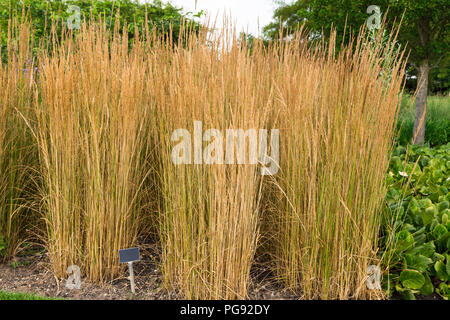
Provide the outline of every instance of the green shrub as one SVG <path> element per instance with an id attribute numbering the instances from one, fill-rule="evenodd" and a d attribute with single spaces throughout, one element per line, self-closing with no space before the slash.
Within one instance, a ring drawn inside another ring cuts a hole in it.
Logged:
<path id="1" fill-rule="evenodd" d="M 432 149 L 428 147 L 411 147 L 407 149 L 401 146 L 396 149 L 391 161 L 388 179 L 389 190 L 386 196 L 386 202 L 388 206 L 388 218 L 385 222 L 385 232 L 383 238 L 385 260 L 388 265 L 389 273 L 385 278 L 384 286 L 389 295 L 396 291 L 408 299 L 415 299 L 415 295 L 419 294 L 427 296 L 435 292 L 445 299 L 450 299 L 449 283 L 450 279 L 450 211 L 449 207 L 450 197 L 450 143 L 439 148 Z"/>
<path id="2" fill-rule="evenodd" d="M 176 8 L 169 3 L 164 5 L 160 0 L 153 1 L 150 3 L 140 3 L 135 0 L 105 0 L 101 1 L 83 0 L 4 0 L 0 0 L 0 36 L 3 62 L 6 62 L 6 44 L 9 20 L 10 16 L 17 16 L 21 21 L 23 13 L 29 19 L 31 19 L 34 32 L 35 48 L 39 48 L 39 44 L 40 40 L 45 40 L 48 36 L 52 22 L 58 21 L 56 28 L 56 34 L 61 34 L 62 27 L 74 13 L 68 6 L 74 5 L 80 7 L 81 23 L 84 19 L 89 20 L 91 16 L 95 19 L 102 17 L 105 19 L 106 29 L 113 31 L 116 21 L 116 15 L 120 13 L 119 17 L 120 25 L 118 29 L 121 34 L 125 23 L 127 24 L 127 35 L 130 43 L 132 42 L 136 31 L 142 34 L 143 26 L 146 21 L 146 12 L 148 25 L 156 27 L 159 32 L 168 32 L 172 27 L 172 37 L 177 41 L 182 24 L 182 19 L 186 18 L 187 23 L 192 23 L 193 27 L 198 30 L 199 26 L 192 18 L 198 17 L 203 13 L 200 12 L 195 15 L 185 15 L 181 14 L 181 8 Z"/>

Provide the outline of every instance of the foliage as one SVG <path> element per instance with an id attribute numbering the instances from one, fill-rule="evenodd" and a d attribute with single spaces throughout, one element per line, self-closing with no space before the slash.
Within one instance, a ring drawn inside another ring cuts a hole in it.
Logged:
<path id="1" fill-rule="evenodd" d="M 397 147 L 393 155 L 387 180 L 389 188 L 386 198 L 386 202 L 389 208 L 386 218 L 382 246 L 389 269 L 389 274 L 384 277 L 384 287 L 390 296 L 395 292 L 400 294 L 407 299 L 414 299 L 418 294 L 427 296 L 436 293 L 446 299 L 450 298 L 449 284 L 450 278 L 450 211 L 449 207 L 450 195 L 450 143 L 439 148 L 433 149 L 426 147 L 411 147 L 407 150 L 404 146 Z"/>
<path id="2" fill-rule="evenodd" d="M 450 54 L 449 56 L 441 60 L 441 65 L 430 70 L 430 77 L 429 92 L 433 94 L 448 95 L 450 94 Z M 410 66 L 407 70 L 407 80 L 405 84 L 405 90 L 409 92 L 410 94 L 414 94 L 417 87 L 418 79 L 418 72 L 414 67 Z"/>
<path id="3" fill-rule="evenodd" d="M 443 59 L 440 67 L 435 68 L 431 70 L 430 78 L 433 79 L 430 90 L 432 92 L 438 92 L 442 94 L 449 95 L 450 93 L 450 55 Z"/>
<path id="4" fill-rule="evenodd" d="M 401 18 L 401 27 L 398 37 L 399 42 L 404 46 L 408 43 L 408 50 L 411 50 L 409 61 L 417 69 L 423 59 L 428 59 L 431 65 L 441 69 L 433 76 L 439 84 L 437 89 L 445 83 L 449 81 L 448 74 L 443 67 L 448 66 L 448 60 L 450 56 L 450 6 L 447 0 L 422 0 L 418 1 L 402 0 L 359 0 L 355 1 L 343 0 L 299 0 L 289 4 L 283 4 L 275 11 L 274 16 L 275 21 L 264 28 L 266 36 L 270 38 L 276 38 L 280 30 L 280 19 L 284 28 L 291 30 L 284 30 L 287 34 L 295 29 L 298 24 L 306 23 L 306 27 L 315 32 L 317 38 L 323 34 L 327 40 L 330 35 L 331 26 L 337 30 L 338 40 L 348 41 L 349 37 L 344 37 L 344 32 L 358 32 L 361 26 L 365 24 L 370 15 L 366 12 L 369 6 L 376 5 L 380 7 L 383 13 L 387 13 L 387 29 L 399 27 Z"/>
<path id="5" fill-rule="evenodd" d="M 141 3 L 135 0 L 104 0 L 100 1 L 86 0 L 0 0 L 0 37 L 2 45 L 2 51 L 5 52 L 8 27 L 9 16 L 17 16 L 22 20 L 23 15 L 32 21 L 32 25 L 34 30 L 35 48 L 39 47 L 40 40 L 47 40 L 53 22 L 57 22 L 55 33 L 60 35 L 63 27 L 75 12 L 68 6 L 76 6 L 80 8 L 81 20 L 90 20 L 91 16 L 94 20 L 103 19 L 107 29 L 112 31 L 116 26 L 121 34 L 126 23 L 127 25 L 127 34 L 130 44 L 133 40 L 137 30 L 142 35 L 143 28 L 147 20 L 149 26 L 155 26 L 160 33 L 167 33 L 172 28 L 172 36 L 176 43 L 184 18 L 188 25 L 192 24 L 193 29 L 197 29 L 201 26 L 192 19 L 200 14 L 189 16 L 183 16 L 180 9 L 169 4 L 164 4 L 159 0 Z M 5 62 L 5 53 L 2 55 Z"/>

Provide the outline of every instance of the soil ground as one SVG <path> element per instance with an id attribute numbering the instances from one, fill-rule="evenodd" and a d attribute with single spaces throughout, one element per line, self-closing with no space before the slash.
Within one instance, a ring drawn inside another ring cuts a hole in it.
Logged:
<path id="1" fill-rule="evenodd" d="M 162 276 L 155 261 L 158 255 L 155 248 L 150 245 L 140 245 L 141 261 L 134 264 L 136 294 L 131 294 L 127 271 L 120 277 L 103 285 L 93 284 L 82 278 L 81 289 L 69 289 L 65 287 L 66 279 L 56 279 L 51 269 L 47 254 L 41 247 L 34 247 L 23 251 L 18 255 L 0 265 L 0 290 L 18 293 L 30 293 L 48 297 L 58 297 L 75 300 L 163 300 L 184 299 L 179 294 L 165 290 L 162 285 Z M 280 284 L 273 280 L 273 275 L 262 258 L 254 264 L 252 271 L 249 292 L 249 300 L 298 300 L 302 298 L 283 288 Z M 434 294 L 428 297 L 418 296 L 417 300 L 443 300 L 439 295 Z M 402 298 L 395 294 L 391 300 L 398 300 Z"/>
<path id="2" fill-rule="evenodd" d="M 131 294 L 129 279 L 125 271 L 121 277 L 103 285 L 90 283 L 83 279 L 79 290 L 66 288 L 66 279 L 58 279 L 52 274 L 47 254 L 41 250 L 29 250 L 27 254 L 21 254 L 0 265 L 0 290 L 21 293 L 32 293 L 49 297 L 59 297 L 77 300 L 129 300 L 134 299 L 139 300 L 182 299 L 176 292 L 168 292 L 162 288 L 162 276 L 156 265 L 155 260 L 154 248 L 148 246 L 141 249 L 141 261 L 134 264 L 136 295 Z M 273 281 L 271 275 L 263 265 L 252 272 L 252 284 L 250 288 L 249 299 L 254 300 L 281 299 L 288 301 L 301 298 L 283 289 Z"/>

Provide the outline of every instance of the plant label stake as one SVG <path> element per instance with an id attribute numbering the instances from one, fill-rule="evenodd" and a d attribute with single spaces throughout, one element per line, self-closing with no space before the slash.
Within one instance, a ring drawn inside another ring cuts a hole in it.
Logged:
<path id="1" fill-rule="evenodd" d="M 134 280 L 133 263 L 134 262 L 140 261 L 140 256 L 138 247 L 134 248 L 131 248 L 127 249 L 119 250 L 119 255 L 120 263 L 128 263 L 130 276 L 129 275 L 129 279 L 131 284 L 131 290 L 134 295 L 135 291 L 135 284 Z"/>

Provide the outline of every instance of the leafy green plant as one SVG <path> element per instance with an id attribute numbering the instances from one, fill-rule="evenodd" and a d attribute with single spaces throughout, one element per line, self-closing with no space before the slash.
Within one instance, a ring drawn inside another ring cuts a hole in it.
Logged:
<path id="1" fill-rule="evenodd" d="M 439 148 L 433 149 L 426 147 L 397 147 L 391 160 L 388 178 L 389 190 L 386 196 L 386 202 L 388 206 L 388 218 L 385 225 L 391 228 L 383 237 L 386 258 L 389 264 L 389 273 L 385 280 L 385 288 L 389 294 L 396 292 L 408 299 L 415 299 L 416 294 L 430 295 L 435 292 L 445 299 L 450 299 L 449 283 L 450 279 L 450 211 L 449 207 L 450 197 L 450 143 Z"/>
<path id="2" fill-rule="evenodd" d="M 77 6 L 80 10 L 80 19 L 88 21 L 92 18 L 95 22 L 101 20 L 105 25 L 106 29 L 112 32 L 116 28 L 122 36 L 123 28 L 127 24 L 127 35 L 130 46 L 133 42 L 137 31 L 140 35 L 146 27 L 155 27 L 159 33 L 168 33 L 171 29 L 171 35 L 176 43 L 184 23 L 198 30 L 201 26 L 193 19 L 201 16 L 204 12 L 181 14 L 182 9 L 158 0 L 147 3 L 143 3 L 133 0 L 105 0 L 101 1 L 83 0 L 0 0 L 0 41 L 3 61 L 6 63 L 8 23 L 10 16 L 17 16 L 21 22 L 26 18 L 32 21 L 33 32 L 35 43 L 34 53 L 47 45 L 53 46 L 48 36 L 52 25 L 56 28 L 56 34 L 60 35 L 63 28 L 74 11 L 69 10 L 69 6 Z"/>

